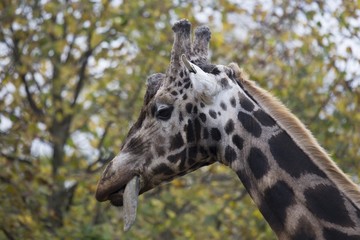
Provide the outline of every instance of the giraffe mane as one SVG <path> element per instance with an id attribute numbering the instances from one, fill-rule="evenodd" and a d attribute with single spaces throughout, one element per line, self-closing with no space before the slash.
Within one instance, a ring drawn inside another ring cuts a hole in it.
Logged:
<path id="1" fill-rule="evenodd" d="M 360 208 L 360 187 L 353 183 L 350 179 L 336 164 L 330 157 L 326 151 L 322 148 L 313 135 L 304 125 L 282 102 L 265 90 L 257 86 L 255 82 L 250 80 L 247 74 L 235 63 L 232 63 L 228 66 L 235 71 L 235 75 L 238 82 L 249 95 L 253 97 L 262 109 L 268 114 L 274 118 L 281 128 L 285 130 L 295 142 L 314 162 L 320 169 L 324 171 L 331 181 L 356 205 L 359 210 Z"/>

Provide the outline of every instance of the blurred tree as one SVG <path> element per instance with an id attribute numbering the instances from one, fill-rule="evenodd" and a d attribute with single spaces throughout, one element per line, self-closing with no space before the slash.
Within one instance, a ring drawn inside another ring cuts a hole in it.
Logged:
<path id="1" fill-rule="evenodd" d="M 186 0 L 178 1 L 69 1 L 5 0 L 0 3 L 0 164 L 0 176 L 0 238 L 15 239 L 187 239 L 273 239 L 274 235 L 233 173 L 221 165 L 213 165 L 153 190 L 141 197 L 137 220 L 131 231 L 124 234 L 121 227 L 121 212 L 105 204 L 97 204 L 93 196 L 102 166 L 118 152 L 123 138 L 140 109 L 146 76 L 155 72 L 166 72 L 172 41 L 171 24 L 181 18 L 187 18 L 195 25 L 208 24 L 213 32 L 211 44 L 213 63 L 226 64 L 235 61 L 251 74 L 251 78 L 283 100 L 310 128 L 323 146 L 330 152 L 339 165 L 359 184 L 360 168 L 360 90 L 359 53 L 360 7 L 358 1 L 278 1 L 231 1 L 227 0 L 191 1 Z"/>

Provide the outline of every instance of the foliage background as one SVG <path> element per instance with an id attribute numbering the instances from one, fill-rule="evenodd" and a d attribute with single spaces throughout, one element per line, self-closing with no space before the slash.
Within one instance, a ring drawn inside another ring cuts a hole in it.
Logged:
<path id="1" fill-rule="evenodd" d="M 212 61 L 222 65 L 235 61 L 248 72 L 252 79 L 281 99 L 310 129 L 339 165 L 358 183 L 360 175 L 360 33 L 360 2 L 356 0 L 313 1 L 269 0 L 238 1 L 232 0 L 199 0 L 89 1 L 3 0 L 0 4 L 0 230 L 0 239 L 275 239 L 274 235 L 234 174 L 229 169 L 216 164 L 176 180 L 141 196 L 137 220 L 130 232 L 123 233 L 121 211 L 105 203 L 96 203 L 94 193 L 102 168 L 119 150 L 123 138 L 136 118 L 142 103 L 146 75 L 166 71 L 173 39 L 171 25 L 180 18 L 188 18 L 195 26 L 206 24 L 212 28 L 211 54 Z"/>

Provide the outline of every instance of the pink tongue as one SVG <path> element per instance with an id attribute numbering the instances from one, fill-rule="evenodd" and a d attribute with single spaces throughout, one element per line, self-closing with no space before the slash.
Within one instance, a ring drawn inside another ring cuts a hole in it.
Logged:
<path id="1" fill-rule="evenodd" d="M 123 211 L 124 227 L 124 231 L 128 231 L 134 223 L 136 218 L 136 214 L 138 202 L 138 198 L 140 187 L 140 181 L 138 176 L 135 176 L 128 182 L 125 188 L 123 196 Z"/>

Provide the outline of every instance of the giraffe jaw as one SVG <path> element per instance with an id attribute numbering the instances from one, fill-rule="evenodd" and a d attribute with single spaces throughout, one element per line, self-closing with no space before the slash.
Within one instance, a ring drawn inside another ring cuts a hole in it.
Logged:
<path id="1" fill-rule="evenodd" d="M 139 179 L 139 186 L 138 195 L 140 195 L 152 189 L 153 187 L 145 184 L 145 180 L 142 176 L 138 175 L 133 175 L 130 177 L 126 177 L 127 180 L 122 183 L 121 185 L 119 184 L 111 189 L 103 190 L 103 187 L 99 185 L 95 196 L 98 201 L 100 202 L 109 201 L 113 206 L 122 207 L 124 203 L 124 193 L 126 188 L 130 182 L 135 177 Z"/>
<path id="2" fill-rule="evenodd" d="M 113 205 L 118 206 L 123 206 L 123 196 L 126 185 L 136 176 L 138 176 L 141 181 L 140 188 L 141 190 L 144 181 L 141 180 L 143 178 L 141 175 L 139 169 L 133 164 L 137 161 L 131 161 L 132 158 L 127 154 L 125 153 L 117 155 L 113 160 L 109 162 L 104 171 L 98 183 L 95 196 L 99 202 L 110 201 Z"/>

